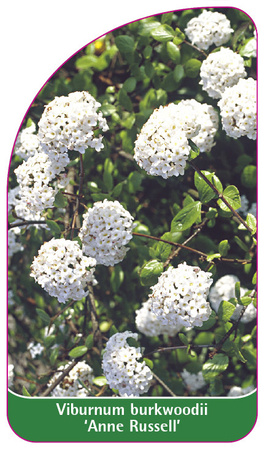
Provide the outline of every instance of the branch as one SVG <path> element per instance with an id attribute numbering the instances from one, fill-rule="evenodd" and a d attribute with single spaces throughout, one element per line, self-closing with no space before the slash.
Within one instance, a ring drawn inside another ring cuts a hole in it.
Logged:
<path id="1" fill-rule="evenodd" d="M 251 234 L 253 231 L 239 214 L 230 204 L 226 199 L 224 196 L 202 172 L 193 162 L 194 161 L 189 161 L 189 162 L 191 166 L 201 177 L 208 185 L 218 196 L 225 204 L 230 210 L 233 214 L 244 226 Z"/>
<path id="2" fill-rule="evenodd" d="M 171 396 L 176 397 L 177 397 L 175 393 L 166 385 L 164 381 L 162 381 L 153 371 L 152 373 L 153 377 L 161 384 L 168 393 L 170 393 Z"/>
<path id="3" fill-rule="evenodd" d="M 9 229 L 15 228 L 15 227 L 31 225 L 38 224 L 46 224 L 46 221 L 44 220 L 25 220 L 23 221 L 10 224 L 9 225 Z"/>
<path id="4" fill-rule="evenodd" d="M 193 248 L 189 247 L 184 244 L 177 243 L 172 241 L 164 240 L 164 239 L 153 236 L 135 232 L 132 232 L 133 235 L 150 239 L 163 242 L 173 246 L 179 247 L 180 249 L 184 249 L 191 252 L 198 254 L 202 258 L 206 260 L 208 260 L 208 255 L 205 253 Z M 218 261 L 235 263 L 246 264 L 251 262 L 251 260 L 243 259 L 231 258 L 227 258 L 220 256 L 221 257 L 215 256 Z M 215 264 L 213 260 L 212 259 L 211 263 Z"/>
<path id="5" fill-rule="evenodd" d="M 71 239 L 73 239 L 75 225 L 79 211 L 80 201 L 81 196 L 82 198 L 82 193 L 84 177 L 84 172 L 83 157 L 81 153 L 80 155 L 80 164 L 79 183 L 79 189 L 78 194 L 79 194 L 76 199 L 76 204 L 75 208 L 71 225 Z"/>

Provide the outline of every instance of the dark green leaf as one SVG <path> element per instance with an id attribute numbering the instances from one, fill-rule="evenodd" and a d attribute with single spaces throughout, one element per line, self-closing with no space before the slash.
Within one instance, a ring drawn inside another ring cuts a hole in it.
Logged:
<path id="1" fill-rule="evenodd" d="M 203 366 L 202 371 L 204 378 L 208 381 L 214 380 L 218 375 L 227 369 L 229 363 L 229 359 L 228 356 L 220 353 L 221 354 L 215 354 L 213 358 L 212 359 L 208 359 Z"/>
<path id="2" fill-rule="evenodd" d="M 174 218 L 171 223 L 171 230 L 172 232 L 176 232 L 183 231 L 189 228 L 199 219 L 200 219 L 201 213 L 201 203 L 200 201 L 196 201 L 194 202 L 189 204 L 185 207 L 179 211 L 179 212 Z"/>
<path id="3" fill-rule="evenodd" d="M 155 260 L 152 260 L 148 262 L 141 268 L 140 273 L 140 281 L 142 285 L 146 286 L 150 286 L 154 285 L 157 281 L 158 277 L 160 276 L 163 271 L 163 263 L 159 261 Z"/>
<path id="4" fill-rule="evenodd" d="M 124 107 L 127 111 L 131 112 L 133 108 L 132 102 L 125 89 L 123 88 L 119 90 L 118 98 L 120 105 Z"/>
<path id="5" fill-rule="evenodd" d="M 60 191 L 56 194 L 54 202 L 54 206 L 60 208 L 64 208 L 66 207 L 68 203 L 67 199 L 64 194 Z"/>
<path id="6" fill-rule="evenodd" d="M 92 333 L 88 335 L 85 341 L 85 346 L 89 349 L 91 349 L 93 347 L 94 341 L 94 336 Z"/>
<path id="7" fill-rule="evenodd" d="M 189 345 L 189 342 L 186 335 L 182 333 L 179 333 L 178 336 L 182 343 L 187 346 Z"/>
<path id="8" fill-rule="evenodd" d="M 110 277 L 110 283 L 114 293 L 118 292 L 119 288 L 121 285 L 124 279 L 124 273 L 120 265 L 118 264 L 116 265 L 115 265 Z"/>
<path id="9" fill-rule="evenodd" d="M 128 337 L 126 340 L 127 343 L 130 347 L 139 348 L 139 342 L 135 339 L 132 337 Z"/>
<path id="10" fill-rule="evenodd" d="M 47 226 L 48 226 L 52 233 L 55 237 L 59 237 L 61 234 L 61 229 L 60 227 L 55 221 L 47 219 L 46 222 Z"/>
<path id="11" fill-rule="evenodd" d="M 44 323 L 49 324 L 51 319 L 49 315 L 43 310 L 38 308 L 36 308 L 36 312 L 37 314 L 41 319 Z"/>
<path id="12" fill-rule="evenodd" d="M 203 202 L 201 203 L 207 203 L 211 200 L 218 197 L 217 193 L 213 190 L 211 186 L 209 186 L 199 173 L 195 172 L 194 177 L 194 183 L 198 191 L 200 200 Z M 220 192 L 222 192 L 223 188 L 221 183 L 219 179 L 214 173 L 206 171 L 201 171 L 202 173 L 216 189 Z"/>
<path id="13" fill-rule="evenodd" d="M 126 79 L 123 85 L 123 88 L 128 92 L 133 92 L 135 89 L 137 82 L 135 78 L 134 77 L 130 77 Z"/>
<path id="14" fill-rule="evenodd" d="M 239 281 L 235 283 L 235 295 L 237 300 L 240 300 L 241 293 L 240 290 L 240 283 Z"/>
<path id="15" fill-rule="evenodd" d="M 132 53 L 134 50 L 134 40 L 131 36 L 125 35 L 120 35 L 115 38 L 115 43 L 121 53 L 125 54 L 128 53 Z"/>
<path id="16" fill-rule="evenodd" d="M 190 78 L 196 78 L 199 73 L 201 65 L 201 61 L 200 61 L 197 59 L 191 58 L 184 64 L 185 74 Z"/>

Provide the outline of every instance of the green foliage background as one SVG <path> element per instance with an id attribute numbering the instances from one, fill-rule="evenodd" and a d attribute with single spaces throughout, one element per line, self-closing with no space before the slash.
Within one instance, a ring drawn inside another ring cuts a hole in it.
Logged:
<path id="1" fill-rule="evenodd" d="M 43 111 L 43 107 L 55 97 L 82 90 L 89 91 L 101 104 L 101 110 L 108 121 L 109 131 L 105 134 L 104 149 L 99 153 L 87 148 L 84 158 L 85 175 L 82 200 L 88 208 L 96 201 L 105 199 L 118 200 L 133 216 L 137 224 L 136 232 L 182 243 L 195 231 L 194 227 L 206 217 L 212 217 L 189 245 L 207 254 L 210 260 L 204 261 L 200 256 L 182 249 L 170 263 L 175 266 L 184 261 L 208 270 L 211 256 L 220 253 L 231 259 L 252 260 L 247 264 L 224 262 L 217 259 L 210 267 L 215 281 L 224 275 L 232 273 L 238 276 L 243 286 L 251 290 L 255 287 L 255 242 L 248 230 L 240 228 L 230 213 L 221 208 L 213 198 L 203 203 L 200 191 L 194 181 L 194 171 L 190 166 L 182 177 L 167 179 L 148 176 L 133 160 L 134 142 L 141 128 L 155 108 L 169 103 L 192 98 L 216 106 L 217 102 L 209 97 L 199 84 L 199 68 L 206 55 L 188 43 L 183 32 L 188 21 L 203 10 L 195 9 L 163 14 L 140 20 L 118 28 L 85 47 L 68 60 L 48 81 L 35 99 L 22 126 L 33 121 L 37 124 Z M 29 275 L 31 262 L 44 241 L 62 235 L 64 229 L 62 208 L 67 206 L 69 199 L 59 193 L 54 209 L 47 210 L 47 219 L 51 221 L 48 231 L 29 226 L 20 233 L 24 251 L 15 254 L 9 261 L 9 288 L 13 290 L 15 303 L 9 307 L 9 354 L 15 367 L 14 391 L 25 394 L 25 388 L 30 395 L 40 395 L 57 367 L 80 353 L 68 353 L 77 347 L 84 346 L 88 349 L 83 358 L 92 366 L 96 377 L 101 376 L 101 360 L 97 346 L 93 344 L 91 318 L 85 299 L 74 304 L 71 319 L 68 311 L 59 315 L 49 336 L 45 336 L 45 328 L 63 306 L 39 287 Z M 135 312 L 147 298 L 151 285 L 155 283 L 173 249 L 171 245 L 135 236 L 129 245 L 130 249 L 124 261 L 114 267 L 97 266 L 96 277 L 98 284 L 94 289 L 100 329 L 106 339 L 115 331 L 135 330 Z M 214 360 L 209 360 L 207 348 L 189 350 L 182 349 L 152 354 L 153 370 L 177 395 L 188 395 L 179 375 L 184 367 L 196 373 L 203 367 L 208 383 L 198 395 L 225 395 L 232 385 L 245 386 L 255 384 L 256 364 L 256 323 L 239 324 L 236 335 L 232 334 Z M 202 153 L 194 160 L 200 169 L 215 173 L 224 188 L 234 184 L 241 195 L 245 194 L 250 203 L 256 202 L 256 142 L 246 138 L 234 139 L 227 137 L 220 127 L 216 137 L 216 145 L 209 154 Z M 215 344 L 228 330 L 232 323 L 229 319 L 214 315 L 205 327 L 185 332 L 185 336 L 147 338 L 139 332 L 139 340 L 146 354 L 160 347 L 188 344 Z M 249 17 L 239 10 L 231 8 L 215 8 L 230 19 L 234 32 L 232 38 L 226 45 L 243 56 L 249 77 L 256 78 L 255 69 L 256 59 L 245 50 L 246 43 L 253 37 L 254 26 Z M 197 201 L 202 201 L 201 212 L 191 226 L 175 229 L 172 221 L 179 211 Z M 42 354 L 33 360 L 26 349 L 29 342 L 40 342 L 45 348 Z M 22 161 L 15 153 L 11 160 L 9 188 L 17 186 L 14 170 Z M 78 192 L 79 157 L 72 151 L 70 166 L 75 170 L 74 191 Z M 155 382 L 148 394 L 158 396 L 168 395 L 161 384 Z M 113 395 L 112 391 L 107 388 L 103 395 Z M 81 219 L 85 209 L 82 205 L 79 210 Z M 155 264 L 148 270 L 153 259 Z"/>

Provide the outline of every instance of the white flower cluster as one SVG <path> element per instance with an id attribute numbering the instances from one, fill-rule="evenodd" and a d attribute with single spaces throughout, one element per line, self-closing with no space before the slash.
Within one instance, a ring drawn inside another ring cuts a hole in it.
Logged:
<path id="1" fill-rule="evenodd" d="M 255 202 L 251 204 L 250 208 L 249 205 L 249 201 L 246 196 L 244 194 L 240 196 L 241 204 L 240 208 L 237 209 L 237 213 L 238 212 L 246 217 L 248 214 L 252 214 L 255 218 L 257 214 L 257 205 Z"/>
<path id="2" fill-rule="evenodd" d="M 224 14 L 217 12 L 213 12 L 204 10 L 199 16 L 191 19 L 187 24 L 185 31 L 186 35 L 193 45 L 195 45 L 202 50 L 206 50 L 212 45 L 220 46 L 228 42 L 233 32 L 230 22 Z"/>
<path id="3" fill-rule="evenodd" d="M 35 344 L 32 342 L 28 345 L 27 349 L 29 350 L 30 354 L 33 359 L 37 356 L 41 354 L 43 354 L 42 353 L 44 349 L 43 345 L 39 343 Z"/>
<path id="4" fill-rule="evenodd" d="M 135 142 L 134 154 L 134 158 L 140 167 L 144 169 L 149 175 L 161 176 L 165 179 L 169 177 L 183 175 L 186 164 L 190 151 L 190 147 L 188 143 L 188 138 L 194 138 L 199 132 L 200 126 L 196 121 L 196 114 L 191 107 L 183 108 L 175 104 L 171 103 L 166 106 L 160 106 L 157 110 L 156 108 L 142 128 Z"/>
<path id="5" fill-rule="evenodd" d="M 83 361 L 81 361 L 76 364 L 64 378 L 51 392 L 51 397 L 85 397 L 89 396 L 89 392 L 94 378 L 93 370 L 88 364 Z M 61 374 L 71 363 L 71 361 L 64 366 L 60 366 L 57 371 L 48 383 L 48 387 L 52 385 Z M 87 387 L 85 389 L 79 381 L 79 380 Z"/>
<path id="6" fill-rule="evenodd" d="M 96 151 L 100 151 L 103 147 L 102 136 L 94 137 L 94 130 L 99 127 L 103 132 L 108 130 L 108 126 L 106 120 L 101 113 L 96 110 L 102 105 L 96 101 L 92 95 L 85 91 L 81 92 L 71 92 L 68 96 L 55 97 L 46 107 L 38 124 L 39 128 L 38 134 L 43 150 L 49 154 L 68 153 L 68 150 L 74 150 L 83 154 L 87 147 L 95 148 Z"/>
<path id="7" fill-rule="evenodd" d="M 240 79 L 237 84 L 231 87 L 227 87 L 224 91 L 221 99 L 218 103 L 220 110 L 222 126 L 227 135 L 233 138 L 238 138 L 242 136 L 246 136 L 250 139 L 256 140 L 256 116 L 257 112 L 256 99 L 256 81 L 252 78 L 245 79 Z"/>
<path id="8" fill-rule="evenodd" d="M 229 391 L 227 395 L 229 397 L 236 397 L 245 395 L 251 392 L 255 389 L 253 385 L 244 388 L 237 386 L 233 386 Z"/>
<path id="9" fill-rule="evenodd" d="M 155 336 L 163 335 L 174 336 L 183 328 L 182 324 L 174 324 L 170 325 L 162 323 L 157 316 L 153 313 L 151 309 L 152 299 L 150 299 L 143 303 L 141 308 L 135 311 L 136 316 L 135 320 L 136 326 L 139 331 L 145 335 L 150 337 Z"/>
<path id="10" fill-rule="evenodd" d="M 23 159 L 26 160 L 31 156 L 33 156 L 36 152 L 40 150 L 39 143 L 39 139 L 37 135 L 38 134 L 34 134 L 36 131 L 36 126 L 34 122 L 32 122 L 29 126 L 25 128 L 20 132 L 19 132 L 15 145 L 14 149 L 15 153 Z"/>
<path id="11" fill-rule="evenodd" d="M 211 313 L 211 309 L 207 299 L 208 292 L 212 283 L 211 274 L 203 271 L 198 267 L 190 266 L 185 263 L 181 263 L 177 268 L 169 267 L 170 268 L 159 276 L 157 284 L 151 287 L 152 292 L 149 296 L 151 310 L 156 316 L 160 322 L 171 329 L 175 326 L 179 328 L 180 326 L 187 327 L 202 326 L 203 322 L 207 320 Z"/>
<path id="12" fill-rule="evenodd" d="M 18 236 L 19 236 L 21 231 L 19 227 L 15 227 L 8 230 L 8 256 L 11 257 L 16 253 L 22 251 L 23 251 L 24 247 L 20 241 L 18 240 Z"/>
<path id="13" fill-rule="evenodd" d="M 144 361 L 142 362 L 138 361 L 142 358 L 141 349 L 131 346 L 127 343 L 127 339 L 130 338 L 137 340 L 139 334 L 128 331 L 121 333 L 117 333 L 111 336 L 106 345 L 105 351 L 103 355 L 102 366 L 103 372 L 111 389 L 118 389 L 120 396 L 130 396 L 137 397 L 149 390 L 153 376 L 151 371 Z"/>
<path id="14" fill-rule="evenodd" d="M 98 264 L 102 264 L 107 266 L 111 266 L 118 263 L 123 260 L 128 250 L 125 246 L 132 238 L 132 231 L 134 227 L 133 218 L 128 211 L 124 209 L 122 205 L 117 201 L 109 201 L 106 199 L 103 201 L 96 202 L 93 207 L 87 210 L 83 217 L 83 223 L 79 233 L 84 254 L 96 258 Z"/>
<path id="15" fill-rule="evenodd" d="M 210 97 L 215 98 L 221 98 L 226 88 L 236 85 L 240 79 L 246 77 L 247 74 L 244 65 L 244 59 L 238 54 L 234 52 L 229 48 L 220 47 L 220 51 L 211 53 L 208 56 L 202 63 L 200 70 L 201 84 L 203 89 L 207 92 Z"/>
<path id="16" fill-rule="evenodd" d="M 220 304 L 223 301 L 228 301 L 232 298 L 235 298 L 235 283 L 239 281 L 238 276 L 228 274 L 220 278 L 210 290 L 209 296 L 209 300 L 213 309 L 217 312 Z M 256 318 L 256 309 L 252 302 L 247 307 L 241 319 L 241 323 L 248 323 Z M 242 305 L 237 304 L 234 312 L 230 319 L 236 320 L 238 319 L 243 308 Z M 241 286 L 240 291 L 242 297 L 247 291 L 247 289 Z"/>
<path id="17" fill-rule="evenodd" d="M 14 172 L 15 172 L 19 186 L 19 192 L 20 202 L 19 207 L 23 209 L 29 209 L 35 213 L 42 212 L 44 209 L 53 207 L 54 199 L 59 186 L 55 187 L 51 186 L 50 184 L 53 179 L 62 172 L 69 161 L 68 158 L 64 158 L 57 161 L 57 164 L 50 160 L 49 156 L 42 152 L 37 152 L 32 156 L 30 157 L 16 168 Z M 67 177 L 62 177 L 59 183 L 68 183 Z"/>
<path id="18" fill-rule="evenodd" d="M 206 385 L 206 382 L 201 371 L 197 373 L 191 373 L 184 369 L 180 374 L 189 392 L 194 392 L 202 388 Z"/>
<path id="19" fill-rule="evenodd" d="M 195 115 L 196 124 L 200 126 L 199 132 L 192 138 L 193 142 L 197 145 L 201 152 L 210 151 L 215 144 L 214 139 L 216 133 L 218 129 L 219 121 L 218 114 L 212 106 L 205 103 L 200 103 L 194 99 L 190 99 L 186 100 L 183 100 L 178 103 L 178 107 L 184 114 L 186 108 L 190 108 L 186 111 L 192 111 Z"/>
<path id="20" fill-rule="evenodd" d="M 29 221 L 44 221 L 44 217 L 41 211 L 34 212 L 29 209 L 28 199 L 22 200 L 20 196 L 20 190 L 21 190 L 20 186 L 16 186 L 15 188 L 11 189 L 8 193 L 8 216 L 14 211 L 16 216 L 20 218 L 12 222 L 13 225 L 22 220 Z M 31 225 L 37 228 L 47 228 L 47 225 L 44 223 L 37 224 L 36 222 Z M 18 228 L 17 226 L 18 234 L 23 227 L 21 226 Z"/>
<path id="21" fill-rule="evenodd" d="M 84 256 L 77 241 L 66 240 L 62 238 L 57 240 L 53 238 L 48 242 L 44 243 L 39 250 L 37 256 L 35 256 L 31 266 L 31 276 L 52 296 L 57 297 L 60 303 L 64 303 L 70 299 L 76 300 L 80 300 L 88 294 L 85 290 L 87 283 L 94 282 L 94 272 L 96 264 L 96 259 Z"/>

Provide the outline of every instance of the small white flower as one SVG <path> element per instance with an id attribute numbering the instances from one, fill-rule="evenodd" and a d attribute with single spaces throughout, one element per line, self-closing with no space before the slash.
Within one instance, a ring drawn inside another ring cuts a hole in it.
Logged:
<path id="1" fill-rule="evenodd" d="M 153 376 L 151 371 L 144 361 L 142 362 L 138 361 L 142 358 L 141 349 L 130 346 L 127 342 L 127 338 L 132 338 L 137 340 L 139 334 L 126 331 L 125 332 L 114 334 L 108 341 L 103 355 L 102 366 L 103 372 L 111 389 L 118 389 L 120 396 L 130 396 L 137 397 L 149 390 Z"/>

